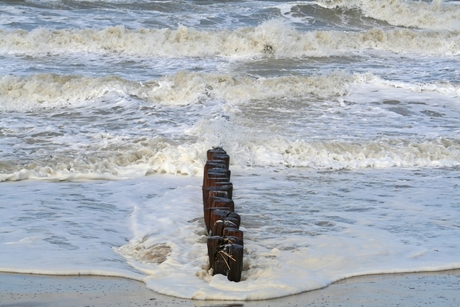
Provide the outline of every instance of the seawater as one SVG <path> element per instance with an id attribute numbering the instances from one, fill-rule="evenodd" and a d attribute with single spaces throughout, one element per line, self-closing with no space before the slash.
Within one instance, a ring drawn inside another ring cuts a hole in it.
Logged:
<path id="1" fill-rule="evenodd" d="M 153 291 L 183 298 L 245 300 L 274 298 L 317 289 L 344 278 L 368 274 L 429 271 L 459 268 L 460 202 L 460 7 L 457 1 L 376 1 L 365 0 L 279 1 L 71 1 L 26 1 L 0 2 L 0 271 L 43 274 L 120 276 L 143 281 Z M 237 284 L 209 273 L 201 201 L 202 174 L 207 149 L 221 145 L 230 155 L 237 212 L 241 214 L 245 243 L 243 280 Z"/>

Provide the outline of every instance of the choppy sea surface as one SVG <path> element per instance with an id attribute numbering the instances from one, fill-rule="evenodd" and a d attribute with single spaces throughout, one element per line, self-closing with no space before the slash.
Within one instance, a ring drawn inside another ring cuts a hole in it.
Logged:
<path id="1" fill-rule="evenodd" d="M 160 293 L 184 298 L 243 300 L 268 299 L 320 288 L 347 277 L 383 273 L 429 271 L 460 268 L 460 14 L 460 1 L 360 0 L 276 1 L 25 0 L 0 2 L 0 271 L 44 274 L 120 276 L 144 281 L 147 287 Z M 230 155 L 236 210 L 242 217 L 245 245 L 243 279 L 240 283 L 229 282 L 225 276 L 209 274 L 201 200 L 202 173 L 208 149 L 221 145 Z"/>

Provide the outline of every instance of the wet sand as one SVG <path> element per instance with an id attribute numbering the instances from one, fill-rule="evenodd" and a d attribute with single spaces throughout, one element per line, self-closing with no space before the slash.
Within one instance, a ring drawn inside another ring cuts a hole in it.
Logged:
<path id="1" fill-rule="evenodd" d="M 53 276 L 14 274 L 0 274 L 0 306 L 18 307 L 37 306 L 167 306 L 204 307 L 247 307 L 316 306 L 405 306 L 460 306 L 460 269 L 440 272 L 404 274 L 374 275 L 351 278 L 334 283 L 327 288 L 272 300 L 256 301 L 201 301 L 181 299 L 158 294 L 145 288 L 144 284 L 137 281 L 119 278 L 79 276 Z"/>

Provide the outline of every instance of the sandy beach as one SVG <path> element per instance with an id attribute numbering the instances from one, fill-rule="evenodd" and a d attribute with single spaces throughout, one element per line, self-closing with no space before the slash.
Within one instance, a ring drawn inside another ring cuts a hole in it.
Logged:
<path id="1" fill-rule="evenodd" d="M 80 276 L 52 276 L 13 274 L 0 274 L 0 306 L 60 306 L 64 307 L 73 306 L 156 306 L 229 307 L 243 306 L 252 307 L 269 306 L 273 307 L 290 306 L 420 306 L 460 306 L 460 269 L 438 272 L 403 274 L 376 275 L 351 278 L 334 283 L 327 288 L 272 300 L 256 301 L 205 301 L 187 300 L 161 295 L 145 288 L 144 284 L 137 281 L 119 278 Z"/>

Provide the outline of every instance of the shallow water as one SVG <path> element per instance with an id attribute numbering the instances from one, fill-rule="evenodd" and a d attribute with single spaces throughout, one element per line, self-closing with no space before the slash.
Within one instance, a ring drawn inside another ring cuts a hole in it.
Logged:
<path id="1" fill-rule="evenodd" d="M 60 1 L 5 1 L 0 4 L 0 106 L 0 271 L 49 274 L 80 274 L 122 276 L 144 281 L 147 287 L 163 294 L 185 298 L 241 300 L 268 299 L 320 288 L 343 278 L 365 274 L 442 270 L 458 268 L 460 147 L 459 100 L 460 6 L 454 1 L 320 1 L 289 2 L 279 1 L 236 2 L 218 1 Z M 231 283 L 223 276 L 209 275 L 201 203 L 201 183 L 206 150 L 221 145 L 230 155 L 237 212 L 241 214 L 245 240 L 243 282 Z"/>

